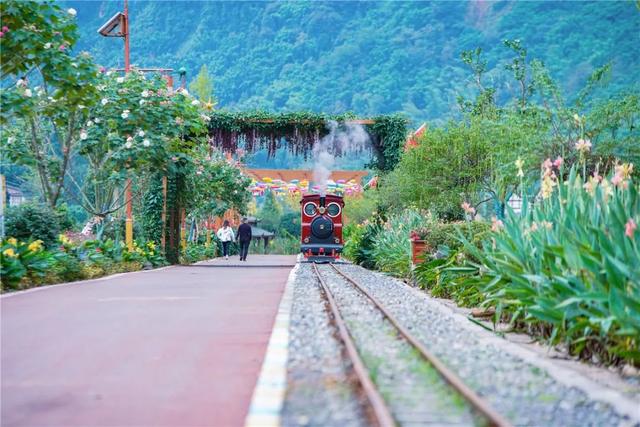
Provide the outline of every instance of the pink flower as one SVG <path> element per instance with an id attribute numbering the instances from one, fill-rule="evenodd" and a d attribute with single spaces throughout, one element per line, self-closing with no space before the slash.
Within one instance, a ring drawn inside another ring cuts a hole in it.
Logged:
<path id="1" fill-rule="evenodd" d="M 495 232 L 497 232 L 501 230 L 504 226 L 503 222 L 495 217 L 492 217 L 492 225 L 491 230 Z"/>
<path id="2" fill-rule="evenodd" d="M 624 182 L 624 181 L 623 177 L 619 174 L 617 174 L 612 177 L 611 182 L 613 185 L 617 187 Z"/>
<path id="3" fill-rule="evenodd" d="M 476 211 L 475 208 L 471 206 L 468 202 L 463 202 L 461 205 L 466 214 L 473 215 L 474 215 Z"/>
<path id="4" fill-rule="evenodd" d="M 626 224 L 625 227 L 625 235 L 630 238 L 633 238 L 634 232 L 637 228 L 637 224 L 635 222 L 631 217 Z"/>
<path id="5" fill-rule="evenodd" d="M 553 165 L 552 160 L 551 162 L 550 158 L 547 158 L 543 163 L 542 165 L 544 169 L 551 169 L 551 168 Z"/>
<path id="6" fill-rule="evenodd" d="M 106 68 L 102 66 L 101 68 L 100 66 L 100 73 L 104 73 L 106 72 Z"/>
<path id="7" fill-rule="evenodd" d="M 64 44 L 63 44 L 59 46 L 59 50 L 62 51 L 64 51 L 66 48 Z"/>
<path id="8" fill-rule="evenodd" d="M 557 157 L 553 163 L 553 166 L 557 168 L 560 168 L 563 163 L 563 158 L 559 156 L 560 157 Z"/>
<path id="9" fill-rule="evenodd" d="M 1 39 L 4 35 L 4 32 L 1 32 L 0 30 L 0 37 Z"/>
<path id="10" fill-rule="evenodd" d="M 2 28 L 2 32 L 6 33 L 7 32 L 9 31 L 9 27 L 7 26 L 3 26 Z"/>

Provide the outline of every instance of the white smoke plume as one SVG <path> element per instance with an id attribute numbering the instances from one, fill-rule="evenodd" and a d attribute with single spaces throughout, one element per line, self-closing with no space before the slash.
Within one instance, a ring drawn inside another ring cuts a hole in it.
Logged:
<path id="1" fill-rule="evenodd" d="M 314 184 L 320 188 L 320 195 L 325 197 L 327 190 L 327 183 L 331 175 L 331 172 L 335 163 L 335 156 L 347 152 L 360 152 L 370 148 L 371 142 L 369 135 L 361 124 L 347 123 L 338 123 L 333 121 L 328 123 L 329 133 L 317 143 L 313 146 L 313 153 L 314 165 L 313 178 Z"/>

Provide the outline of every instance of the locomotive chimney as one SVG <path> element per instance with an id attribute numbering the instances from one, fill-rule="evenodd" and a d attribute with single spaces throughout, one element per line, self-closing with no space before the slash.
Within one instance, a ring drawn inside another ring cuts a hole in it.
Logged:
<path id="1" fill-rule="evenodd" d="M 321 196 L 320 199 L 320 207 L 325 207 L 326 201 L 326 196 Z"/>

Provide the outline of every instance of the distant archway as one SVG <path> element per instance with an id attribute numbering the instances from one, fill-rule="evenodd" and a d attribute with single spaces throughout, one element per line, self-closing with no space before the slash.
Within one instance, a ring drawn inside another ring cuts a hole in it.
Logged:
<path id="1" fill-rule="evenodd" d="M 271 157 L 280 146 L 282 140 L 286 141 L 287 148 L 294 154 L 308 156 L 317 142 L 328 133 L 328 124 L 333 121 L 342 124 L 361 124 L 371 137 L 374 160 L 371 166 L 381 172 L 391 171 L 398 162 L 406 140 L 408 120 L 400 115 L 382 115 L 366 119 L 360 119 L 350 114 L 332 115 L 317 113 L 283 113 L 214 111 L 210 114 L 209 129 L 209 142 L 211 146 L 227 152 L 236 152 L 239 148 L 251 153 L 263 147 Z M 337 150 L 335 155 L 342 155 Z"/>

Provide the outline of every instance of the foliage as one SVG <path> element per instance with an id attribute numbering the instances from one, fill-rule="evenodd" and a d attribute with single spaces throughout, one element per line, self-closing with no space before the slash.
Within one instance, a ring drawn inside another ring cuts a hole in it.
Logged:
<path id="1" fill-rule="evenodd" d="M 627 165 L 617 165 L 615 174 L 608 179 L 597 176 L 585 180 L 572 168 L 567 179 L 550 194 L 544 194 L 541 202 L 531 205 L 526 199 L 521 215 L 509 214 L 504 223 L 504 230 L 500 227 L 485 241 L 482 251 L 467 243 L 466 247 L 479 261 L 474 278 L 468 284 L 482 290 L 488 305 L 495 306 L 497 319 L 505 312 L 510 314 L 512 322 L 523 321 L 547 335 L 551 343 L 566 342 L 574 353 L 588 358 L 596 352 L 608 362 L 624 360 L 639 364 L 640 360 L 640 247 L 640 234 L 636 229 L 640 219 L 640 201 L 638 185 L 629 179 L 632 169 Z"/>
<path id="2" fill-rule="evenodd" d="M 21 205 L 13 207 L 9 207 L 6 212 L 5 223 L 5 233 L 18 239 L 25 240 L 31 239 L 40 240 L 48 247 L 55 243 L 60 232 L 60 227 L 59 218 L 55 211 L 45 205 L 26 203 Z"/>
<path id="3" fill-rule="evenodd" d="M 390 216 L 386 222 L 377 217 L 372 222 L 366 221 L 362 224 L 346 226 L 344 231 L 345 245 L 344 252 L 346 257 L 366 268 L 376 268 L 400 277 L 408 277 L 411 266 L 411 247 L 409 241 L 409 236 L 411 231 L 435 220 L 430 214 L 408 209 L 401 213 Z"/>
<path id="4" fill-rule="evenodd" d="M 69 191 L 91 214 L 102 218 L 122 207 L 125 202 L 123 191 L 118 191 L 128 176 L 143 176 L 147 173 L 168 168 L 171 161 L 178 153 L 189 153 L 197 143 L 195 137 L 204 132 L 206 116 L 201 109 L 200 103 L 184 91 L 167 88 L 165 80 L 157 75 L 150 78 L 135 70 L 123 76 L 110 72 L 101 73 L 95 82 L 101 99 L 90 111 L 89 116 L 80 133 L 79 153 L 84 156 L 88 164 L 87 172 L 80 184 L 70 175 Z"/>
<path id="5" fill-rule="evenodd" d="M 279 227 L 283 210 L 282 206 L 276 198 L 275 193 L 271 191 L 267 191 L 264 197 L 264 201 L 258 213 L 260 221 L 260 227 L 272 232 L 277 232 Z"/>
<path id="6" fill-rule="evenodd" d="M 445 222 L 437 221 L 428 223 L 413 231 L 418 235 L 420 239 L 425 241 L 428 247 L 434 252 L 440 249 L 444 249 L 444 252 L 455 252 L 463 248 L 463 243 L 458 236 L 460 231 L 470 240 L 478 239 L 484 237 L 491 227 L 485 221 L 467 221 Z"/>
<path id="7" fill-rule="evenodd" d="M 479 202 L 477 194 L 487 176 L 491 173 L 490 150 L 491 141 L 487 137 L 488 127 L 464 123 L 456 124 L 452 123 L 446 128 L 432 129 L 428 131 L 417 146 L 406 151 L 396 169 L 384 177 L 380 190 L 381 201 L 383 205 L 400 209 L 405 206 L 413 206 L 420 209 L 430 208 L 439 216 L 446 218 L 461 218 L 460 204 L 464 200 L 475 199 Z"/>
<path id="8" fill-rule="evenodd" d="M 367 220 L 362 224 L 348 224 L 343 230 L 343 238 L 345 242 L 343 251 L 345 257 L 357 264 L 369 269 L 375 268 L 375 262 L 372 254 L 376 238 L 381 228 L 379 217 L 374 217 L 372 222 Z"/>
<path id="9" fill-rule="evenodd" d="M 373 217 L 377 211 L 379 198 L 377 190 L 366 190 L 360 195 L 359 195 L 345 199 L 345 204 L 343 212 L 343 221 L 347 224 L 361 224 L 366 220 Z"/>
<path id="10" fill-rule="evenodd" d="M 494 89 L 484 86 L 483 77 L 488 63 L 481 57 L 482 49 L 463 52 L 462 59 L 473 71 L 478 92 L 474 101 L 468 101 L 461 95 L 458 100 L 465 114 L 463 120 L 449 122 L 446 126 L 429 129 L 422 137 L 417 146 L 405 151 L 396 169 L 383 179 L 381 190 L 382 206 L 401 208 L 405 206 L 429 209 L 444 219 L 462 219 L 461 202 L 468 202 L 476 208 L 486 202 L 492 202 L 490 207 L 483 207 L 484 211 L 503 218 L 506 204 L 511 195 L 536 185 L 538 165 L 545 159 L 555 159 L 569 165 L 586 160 L 585 168 L 591 171 L 612 165 L 616 158 L 630 162 L 639 160 L 637 139 L 640 134 L 635 124 L 640 117 L 640 108 L 637 92 L 629 91 L 608 100 L 592 97 L 596 88 L 605 84 L 610 67 L 606 66 L 596 69 L 588 79 L 575 102 L 567 103 L 544 65 L 538 60 L 528 61 L 526 50 L 518 40 L 505 40 L 504 44 L 515 53 L 515 58 L 505 67 L 512 72 L 519 93 L 512 99 L 499 102 L 494 96 Z M 585 157 L 585 152 L 573 149 L 579 141 L 593 148 L 589 156 Z"/>
<path id="11" fill-rule="evenodd" d="M 278 230 L 282 232 L 278 237 L 282 237 L 285 232 L 298 240 L 298 246 L 301 233 L 301 214 L 297 211 L 290 211 L 285 213 L 280 217 L 280 221 L 278 226 Z"/>
<path id="12" fill-rule="evenodd" d="M 2 80 L 12 77 L 17 81 L 8 88 L 2 90 L 2 107 L 1 123 L 5 125 L 13 115 L 23 116 L 38 110 L 37 102 L 31 98 L 32 91 L 27 88 L 28 79 L 33 79 L 41 84 L 34 92 L 46 91 L 48 96 L 52 96 L 58 104 L 66 109 L 75 110 L 92 98 L 95 89 L 85 83 L 96 72 L 88 54 L 82 53 L 78 56 L 72 56 L 72 49 L 79 37 L 75 20 L 76 11 L 72 8 L 65 11 L 52 2 L 6 0 L 0 4 L 2 34 L 0 38 L 1 66 Z M 51 109 L 45 113 L 53 115 Z"/>
<path id="13" fill-rule="evenodd" d="M 419 286 L 430 291 L 433 296 L 453 299 L 460 306 L 476 306 L 485 300 L 479 289 L 468 282 L 476 271 L 475 267 L 469 266 L 470 262 L 479 262 L 464 247 L 464 240 L 459 237 L 462 236 L 475 247 L 480 247 L 490 231 L 490 225 L 483 221 L 468 221 L 464 222 L 450 223 L 437 222 L 424 229 L 422 237 L 426 240 L 431 249 L 431 251 L 423 262 L 419 263 L 414 270 L 414 278 Z"/>
<path id="14" fill-rule="evenodd" d="M 249 179 L 242 174 L 237 164 L 228 162 L 218 153 L 208 153 L 203 147 L 193 150 L 187 155 L 176 155 L 174 165 L 176 172 L 184 176 L 185 184 L 179 195 L 181 206 L 188 210 L 193 217 L 202 218 L 209 216 L 222 216 L 227 210 L 234 209 L 240 212 L 244 212 L 251 196 L 247 189 L 250 183 Z"/>
<path id="15" fill-rule="evenodd" d="M 496 100 L 507 98 L 520 89 L 505 78 L 510 71 L 503 68 L 517 55 L 499 44 L 500 39 L 520 39 L 530 55 L 540 58 L 567 93 L 577 93 L 581 80 L 593 70 L 614 58 L 613 85 L 604 93 L 617 93 L 622 86 L 636 83 L 640 68 L 636 37 L 640 16 L 634 2 L 252 2 L 235 3 L 182 2 L 179 10 L 154 1 L 136 1 L 129 6 L 132 23 L 132 49 L 139 64 L 187 69 L 191 79 L 204 63 L 215 80 L 220 104 L 237 111 L 258 108 L 274 111 L 323 111 L 331 113 L 355 112 L 359 116 L 365 117 L 404 111 L 417 126 L 423 121 L 445 121 L 458 112 L 455 101 L 458 94 L 469 95 L 476 88 L 457 54 L 481 46 L 487 65 L 487 79 L 496 83 Z M 104 64 L 121 64 L 121 50 L 114 48 L 114 40 L 99 37 L 94 30 L 121 8 L 121 3 L 106 1 L 75 1 L 66 3 L 77 8 L 82 32 L 82 48 L 89 49 Z M 172 31 L 156 31 L 161 22 Z"/>
<path id="16" fill-rule="evenodd" d="M 2 284 L 3 290 L 15 290 L 34 286 L 94 278 L 108 274 L 131 271 L 166 265 L 166 260 L 158 252 L 153 242 L 135 244 L 132 251 L 127 250 L 122 242 L 115 242 L 111 240 L 87 240 L 76 244 L 64 235 L 59 235 L 59 246 L 47 249 L 41 240 L 31 241 L 23 241 L 12 237 L 0 242 L 0 257 Z"/>
<path id="17" fill-rule="evenodd" d="M 187 264 L 197 262 L 203 260 L 214 258 L 216 254 L 221 252 L 216 250 L 216 245 L 207 246 L 199 244 L 188 243 L 186 248 L 181 258 L 181 262 Z"/>
<path id="18" fill-rule="evenodd" d="M 162 214 L 164 206 L 163 181 L 161 174 L 155 174 L 149 181 L 146 191 L 142 198 L 141 212 L 138 218 L 141 223 L 145 239 L 156 243 L 157 244 L 161 243 L 163 230 Z"/>
<path id="19" fill-rule="evenodd" d="M 3 81 L 13 80 L 10 85 L 0 90 L 1 115 L 0 123 L 7 128 L 7 142 L 0 145 L 0 155 L 18 164 L 28 166 L 36 172 L 44 201 L 54 209 L 62 193 L 65 178 L 78 141 L 80 128 L 89 106 L 94 102 L 96 91 L 92 83 L 98 70 L 88 53 L 84 52 L 72 57 L 71 50 L 78 37 L 73 8 L 65 12 L 52 2 L 12 1 L 2 2 L 0 11 L 2 26 L 1 49 L 2 77 Z"/>
<path id="20" fill-rule="evenodd" d="M 328 123 L 333 122 L 342 123 L 357 119 L 352 113 L 334 115 L 308 112 L 282 113 L 271 113 L 264 111 L 235 112 L 218 110 L 210 113 L 209 132 L 213 140 L 213 144 L 225 151 L 236 152 L 242 143 L 242 149 L 250 153 L 256 150 L 266 148 L 269 156 L 273 156 L 280 145 L 282 137 L 287 141 L 289 150 L 295 154 L 307 155 L 311 152 L 313 145 L 329 132 Z M 371 164 L 382 171 L 391 170 L 398 161 L 407 133 L 407 119 L 400 115 L 372 117 L 374 123 L 366 126 L 367 132 L 371 135 L 373 152 L 376 160 Z M 340 147 L 334 147 L 335 153 L 340 154 Z"/>
<path id="21" fill-rule="evenodd" d="M 198 74 L 194 80 L 189 84 L 189 88 L 194 95 L 203 102 L 205 102 L 212 108 L 218 103 L 214 95 L 214 88 L 212 78 L 209 73 L 206 65 L 202 65 Z"/>
<path id="22" fill-rule="evenodd" d="M 48 254 L 43 249 L 42 241 L 38 240 L 30 243 L 19 242 L 14 237 L 0 242 L 0 276 L 3 286 L 10 288 L 15 288 L 24 276 L 44 275 L 50 264 Z"/>

